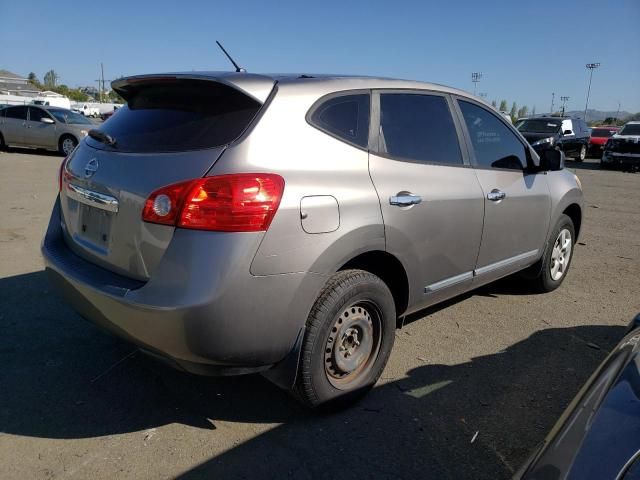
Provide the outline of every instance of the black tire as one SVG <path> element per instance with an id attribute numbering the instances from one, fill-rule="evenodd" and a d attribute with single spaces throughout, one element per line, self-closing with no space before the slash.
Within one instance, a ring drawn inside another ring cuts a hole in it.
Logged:
<path id="1" fill-rule="evenodd" d="M 77 146 L 78 142 L 76 138 L 69 134 L 65 134 L 60 137 L 59 142 L 59 153 L 64 156 L 69 155 L 73 149 Z M 71 142 L 73 144 L 73 148 L 68 152 L 68 146 Z M 68 141 L 70 143 L 64 143 Z"/>
<path id="2" fill-rule="evenodd" d="M 574 251 L 576 237 L 574 224 L 569 216 L 562 214 L 558 220 L 548 240 L 542 259 L 529 269 L 529 272 L 535 272 L 535 276 L 527 278 L 534 289 L 539 292 L 551 292 L 559 287 L 567 276 L 571 263 Z M 560 277 L 554 279 L 552 275 L 552 268 L 555 263 L 553 258 L 555 246 L 560 234 L 563 230 L 567 230 L 570 235 L 570 251 L 563 270 Z"/>
<path id="3" fill-rule="evenodd" d="M 5 143 L 3 135 L 0 132 L 0 151 L 3 151 L 8 150 L 8 149 Z"/>
<path id="4" fill-rule="evenodd" d="M 573 159 L 577 162 L 582 162 L 586 159 L 587 149 L 586 145 L 582 145 L 579 150 L 576 157 Z"/>
<path id="5" fill-rule="evenodd" d="M 396 316 L 394 300 L 389 288 L 379 277 L 363 270 L 343 270 L 331 277 L 319 295 L 308 317 L 300 358 L 299 369 L 294 392 L 300 401 L 312 408 L 335 409 L 352 404 L 366 394 L 378 380 L 387 363 L 395 338 Z M 351 372 L 339 368 L 345 366 L 343 362 L 353 362 L 357 364 Z M 352 337 L 348 334 L 354 330 Z"/>

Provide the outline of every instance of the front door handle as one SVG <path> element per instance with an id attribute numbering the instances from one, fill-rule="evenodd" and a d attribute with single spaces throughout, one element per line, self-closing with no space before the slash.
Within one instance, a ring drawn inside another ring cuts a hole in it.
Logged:
<path id="1" fill-rule="evenodd" d="M 398 206 L 402 207 L 407 206 L 416 205 L 422 202 L 422 197 L 420 196 L 405 192 L 401 192 L 394 196 L 390 196 L 389 201 L 390 205 Z"/>
<path id="2" fill-rule="evenodd" d="M 502 200 L 506 197 L 506 193 L 497 189 L 493 189 L 492 191 L 487 194 L 487 199 L 491 201 L 497 202 Z"/>

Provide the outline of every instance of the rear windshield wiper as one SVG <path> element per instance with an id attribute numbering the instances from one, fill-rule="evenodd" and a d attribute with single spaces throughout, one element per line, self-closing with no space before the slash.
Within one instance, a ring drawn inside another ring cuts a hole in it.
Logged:
<path id="1" fill-rule="evenodd" d="M 107 145 L 112 146 L 116 146 L 116 139 L 110 135 L 96 129 L 92 129 L 87 133 L 90 137 Z"/>

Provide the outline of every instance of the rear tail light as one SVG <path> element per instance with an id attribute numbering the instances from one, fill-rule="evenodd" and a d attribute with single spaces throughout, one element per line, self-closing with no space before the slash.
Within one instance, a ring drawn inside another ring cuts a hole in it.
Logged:
<path id="1" fill-rule="evenodd" d="M 65 167 L 67 162 L 69 158 L 69 155 L 64 158 L 59 168 L 58 174 L 58 178 L 59 192 L 61 192 L 63 187 L 63 179 L 65 172 Z"/>
<path id="2" fill-rule="evenodd" d="M 154 191 L 145 202 L 142 217 L 143 221 L 192 229 L 235 232 L 262 231 L 267 230 L 278 208 L 284 188 L 284 178 L 274 174 L 247 174 L 243 173 L 209 177 L 172 184 Z"/>

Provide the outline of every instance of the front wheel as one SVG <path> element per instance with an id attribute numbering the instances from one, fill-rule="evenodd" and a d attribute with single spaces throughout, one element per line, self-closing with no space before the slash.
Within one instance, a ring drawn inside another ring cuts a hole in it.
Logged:
<path id="1" fill-rule="evenodd" d="M 564 280 L 569 269 L 573 253 L 575 241 L 575 230 L 574 225 L 570 217 L 563 214 L 560 217 L 548 241 L 543 257 L 538 264 L 534 266 L 538 273 L 531 281 L 536 290 L 544 292 L 549 292 L 554 290 L 559 287 Z"/>
<path id="2" fill-rule="evenodd" d="M 70 135 L 66 135 L 61 138 L 59 144 L 59 151 L 62 155 L 67 156 L 74 150 L 78 143 L 76 139 Z"/>
<path id="3" fill-rule="evenodd" d="M 396 315 L 394 300 L 388 286 L 378 277 L 363 270 L 344 270 L 331 277 L 317 299 L 310 313 L 302 346 L 298 377 L 296 381 L 295 392 L 301 401 L 312 408 L 345 406 L 359 399 L 373 387 L 386 366 L 395 338 Z"/>

